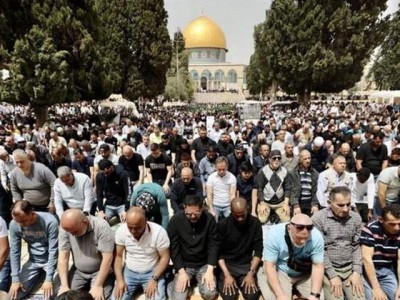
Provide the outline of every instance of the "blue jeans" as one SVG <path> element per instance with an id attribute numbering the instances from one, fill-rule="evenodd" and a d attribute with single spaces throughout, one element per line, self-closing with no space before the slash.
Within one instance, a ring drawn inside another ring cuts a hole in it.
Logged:
<path id="1" fill-rule="evenodd" d="M 0 271 L 0 291 L 3 291 L 8 292 L 10 287 L 11 281 L 11 276 L 10 278 L 11 270 L 10 262 L 9 258 L 8 258 Z"/>
<path id="2" fill-rule="evenodd" d="M 105 208 L 105 213 L 108 220 L 109 220 L 113 217 L 116 216 L 120 217 L 125 211 L 125 205 L 116 206 L 106 205 Z"/>
<path id="3" fill-rule="evenodd" d="M 22 299 L 26 297 L 38 286 L 44 281 L 46 275 L 45 271 L 47 267 L 47 263 L 36 263 L 28 260 L 23 266 L 20 273 L 19 278 L 20 276 L 20 281 L 23 285 L 24 289 L 19 290 L 17 297 L 17 299 Z"/>
<path id="4" fill-rule="evenodd" d="M 132 271 L 126 267 L 124 269 L 124 279 L 127 286 L 127 291 L 123 294 L 122 300 L 130 300 L 139 287 L 141 287 L 144 289 L 151 278 L 153 274 L 153 270 L 146 273 L 140 273 Z M 155 294 L 154 300 L 165 300 L 165 279 L 162 277 L 160 277 L 158 283 L 158 293 Z"/>
<path id="5" fill-rule="evenodd" d="M 230 214 L 231 212 L 230 205 L 226 206 L 220 206 L 214 205 L 214 208 L 216 216 L 216 220 L 218 221 L 218 220 L 221 215 L 225 218 L 227 218 Z"/>
<path id="6" fill-rule="evenodd" d="M 396 275 L 393 271 L 392 269 L 386 268 L 379 268 L 381 269 L 376 269 L 376 276 L 381 288 L 384 292 L 388 298 L 389 300 L 393 300 L 395 299 L 395 295 L 397 288 L 397 280 Z M 373 299 L 372 294 L 372 289 L 366 277 L 364 275 L 363 284 L 364 284 L 365 296 L 366 300 L 371 300 Z"/>

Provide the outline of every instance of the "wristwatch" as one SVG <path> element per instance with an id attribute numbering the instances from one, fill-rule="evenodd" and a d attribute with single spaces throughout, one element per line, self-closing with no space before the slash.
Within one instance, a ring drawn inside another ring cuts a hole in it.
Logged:
<path id="1" fill-rule="evenodd" d="M 154 275 L 151 277 L 155 282 L 158 282 L 159 278 L 158 276 Z"/>
<path id="2" fill-rule="evenodd" d="M 320 299 L 320 293 L 311 292 L 310 295 L 314 296 L 315 298 Z"/>

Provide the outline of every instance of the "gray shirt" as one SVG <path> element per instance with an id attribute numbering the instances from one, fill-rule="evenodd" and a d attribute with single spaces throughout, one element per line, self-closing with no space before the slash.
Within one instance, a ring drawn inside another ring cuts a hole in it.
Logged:
<path id="1" fill-rule="evenodd" d="M 30 173 L 26 176 L 20 168 L 14 168 L 14 170 L 9 173 L 11 188 L 12 195 L 14 201 L 24 199 L 33 205 L 48 205 L 50 201 L 54 200 L 53 188 L 56 177 L 49 168 L 44 165 L 40 163 L 33 162 L 31 168 Z"/>
<path id="2" fill-rule="evenodd" d="M 85 234 L 79 237 L 72 235 L 60 227 L 59 242 L 59 251 L 72 251 L 73 258 L 75 267 L 80 271 L 84 273 L 93 273 L 99 271 L 102 260 L 102 253 L 112 253 L 114 250 L 114 233 L 108 223 L 108 222 L 98 217 L 88 216 L 89 222 L 88 228 Z"/>

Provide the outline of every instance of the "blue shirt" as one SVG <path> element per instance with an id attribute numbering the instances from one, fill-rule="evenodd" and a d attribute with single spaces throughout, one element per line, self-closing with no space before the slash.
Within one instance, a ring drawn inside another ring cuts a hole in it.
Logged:
<path id="1" fill-rule="evenodd" d="M 26 227 L 22 227 L 14 220 L 11 221 L 10 226 L 10 249 L 11 270 L 12 282 L 19 282 L 19 275 L 21 259 L 21 241 L 22 239 L 28 244 L 29 261 L 41 264 L 47 264 L 45 269 L 46 273 L 45 281 L 52 281 L 56 267 L 58 252 L 58 222 L 54 215 L 44 212 L 34 212 L 37 216 L 36 222 L 30 226 Z"/>
<path id="2" fill-rule="evenodd" d="M 272 226 L 268 233 L 266 240 L 264 242 L 263 261 L 276 262 L 277 269 L 293 277 L 302 275 L 302 274 L 289 268 L 287 265 L 289 254 L 288 248 L 285 239 L 285 230 L 287 223 L 281 223 Z M 299 248 L 293 245 L 293 252 L 297 260 L 312 258 L 311 259 L 313 263 L 323 263 L 324 259 L 324 240 L 319 230 L 315 228 L 311 231 L 311 235 L 304 246 L 304 247 Z"/>

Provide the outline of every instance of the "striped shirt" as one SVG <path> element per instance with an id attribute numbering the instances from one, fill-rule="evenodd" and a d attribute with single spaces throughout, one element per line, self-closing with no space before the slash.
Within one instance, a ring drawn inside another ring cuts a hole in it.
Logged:
<path id="1" fill-rule="evenodd" d="M 311 172 L 309 172 L 299 171 L 301 186 L 301 192 L 299 202 L 304 203 L 311 204 L 311 197 L 312 199 L 311 191 L 312 187 L 311 182 L 312 184 Z"/>
<path id="2" fill-rule="evenodd" d="M 376 268 L 392 268 L 395 261 L 396 263 L 398 250 L 400 246 L 400 234 L 393 236 L 387 236 L 384 232 L 383 228 L 381 224 L 377 219 L 364 227 L 361 234 L 360 241 L 361 244 L 370 247 L 374 247 L 374 253 L 372 259 Z"/>

